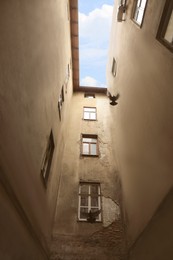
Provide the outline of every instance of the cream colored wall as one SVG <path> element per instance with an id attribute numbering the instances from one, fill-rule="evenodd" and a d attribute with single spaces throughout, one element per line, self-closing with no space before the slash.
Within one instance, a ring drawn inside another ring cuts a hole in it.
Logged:
<path id="1" fill-rule="evenodd" d="M 117 172 L 116 160 L 113 156 L 111 146 L 112 140 L 111 142 L 110 127 L 111 119 L 110 114 L 111 110 L 108 99 L 105 94 L 100 94 L 96 93 L 96 98 L 92 99 L 84 98 L 84 93 L 74 93 L 72 101 L 70 118 L 68 124 L 68 139 L 65 147 L 60 187 L 55 218 L 54 236 L 62 235 L 90 235 L 94 232 L 113 223 L 115 220 L 120 218 L 120 210 L 121 194 L 120 185 Z M 100 182 L 101 186 L 102 200 L 102 223 L 91 224 L 87 222 L 78 222 L 78 196 L 79 182 L 81 181 L 93 181 Z M 86 134 L 94 134 L 98 135 L 99 149 L 99 158 L 80 156 L 81 138 L 81 133 Z M 83 106 L 93 106 L 97 108 L 97 121 L 88 121 L 83 119 Z"/>
<path id="2" fill-rule="evenodd" d="M 173 209 L 173 203 L 172 205 L 173 198 L 173 190 L 171 190 L 168 194 L 163 202 L 159 208 L 159 209 L 147 227 L 134 245 L 131 250 L 129 259 L 132 260 L 154 260 L 152 259 L 163 260 L 161 259 L 168 260 L 173 259 L 173 251 L 172 247 L 173 235 L 172 229 Z"/>
<path id="3" fill-rule="evenodd" d="M 140 29 L 131 19 L 131 14 L 133 1 L 127 1 L 127 13 L 125 22 L 117 23 L 116 19 L 117 11 L 117 1 L 115 1 L 114 15 L 113 18 L 109 59 L 107 70 L 108 87 L 112 94 L 120 93 L 119 104 L 112 109 L 110 117 L 112 118 L 111 132 L 113 144 L 113 152 L 117 162 L 123 189 L 123 199 L 128 231 L 128 239 L 130 246 L 146 226 L 161 202 L 173 185 L 173 177 L 172 173 L 173 167 L 172 159 L 173 149 L 173 125 L 172 121 L 173 115 L 173 106 L 172 99 L 173 91 L 172 87 L 173 77 L 173 54 L 156 40 L 156 36 L 165 1 L 148 1 L 143 24 Z M 115 57 L 117 64 L 117 74 L 115 78 L 111 74 L 112 58 Z"/>
<path id="4" fill-rule="evenodd" d="M 17 218 L 18 226 L 29 225 L 33 228 L 25 229 L 26 237 L 29 236 L 29 232 L 34 233 L 47 252 L 48 250 L 52 228 L 59 181 L 61 170 L 61 164 L 66 137 L 66 121 L 69 111 L 70 101 L 72 93 L 72 81 L 70 77 L 65 95 L 65 99 L 62 110 L 62 121 L 59 120 L 58 107 L 58 100 L 62 85 L 64 84 L 66 77 L 66 70 L 71 58 L 70 39 L 70 24 L 67 15 L 67 1 L 42 0 L 30 1 L 25 0 L 23 1 L 1 1 L 0 6 L 0 32 L 1 36 L 0 45 L 0 134 L 0 148 L 1 182 L 5 188 L 8 197 L 13 203 L 14 195 L 17 205 L 17 209 L 12 207 L 10 210 Z M 43 157 L 51 129 L 53 132 L 55 147 L 50 175 L 48 182 L 47 189 L 43 185 L 40 173 Z M 16 244 L 12 245 L 9 251 L 0 256 L 4 259 L 11 259 L 11 250 L 16 256 L 12 259 L 19 259 L 17 256 L 20 251 L 22 235 L 16 235 L 16 230 L 11 219 L 6 218 L 6 223 L 10 228 L 5 231 L 3 243 L 8 245 L 8 236 L 11 236 L 11 240 L 15 240 Z M 28 242 L 26 250 L 32 250 L 32 242 Z M 4 204 L 7 198 L 4 197 Z M 26 219 L 22 218 L 26 215 Z M 1 219 L 3 224 L 4 219 Z"/>

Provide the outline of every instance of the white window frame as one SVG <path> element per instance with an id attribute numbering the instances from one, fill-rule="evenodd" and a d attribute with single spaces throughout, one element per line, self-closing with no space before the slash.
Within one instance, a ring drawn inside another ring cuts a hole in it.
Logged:
<path id="1" fill-rule="evenodd" d="M 86 209 L 87 209 L 87 213 L 88 213 L 93 210 L 98 211 L 96 210 L 101 210 L 101 190 L 100 183 L 88 182 L 80 182 L 79 185 L 78 203 L 78 219 L 79 221 L 83 221 L 87 222 L 87 217 L 84 218 L 80 217 L 81 208 Z M 98 202 L 98 206 L 92 206 L 91 203 L 91 187 L 92 185 L 96 185 L 98 188 L 98 192 L 97 196 Z M 81 205 L 81 199 L 82 195 L 85 195 L 87 198 L 88 204 L 87 206 Z M 88 193 L 81 193 L 81 186 L 84 185 L 88 186 Z M 101 212 L 96 219 L 96 222 L 101 222 L 102 220 Z"/>
<path id="2" fill-rule="evenodd" d="M 147 3 L 148 0 L 135 0 L 134 5 L 133 13 L 133 17 L 132 18 L 135 23 L 139 26 L 141 27 L 143 22 L 145 12 Z M 138 18 L 141 13 L 141 20 L 138 20 Z M 145 2 L 143 6 L 142 3 L 144 2 Z"/>
<path id="3" fill-rule="evenodd" d="M 96 107 L 85 107 L 84 105 L 83 110 L 83 116 L 84 120 L 96 121 L 97 119 L 97 114 Z"/>
<path id="4" fill-rule="evenodd" d="M 98 148 L 98 136 L 96 135 L 86 134 L 82 134 L 81 143 L 81 152 L 82 156 L 89 156 L 98 157 L 99 153 Z M 92 153 L 92 145 L 95 145 L 96 147 L 96 154 Z M 84 145 L 88 145 L 88 153 L 84 152 Z"/>

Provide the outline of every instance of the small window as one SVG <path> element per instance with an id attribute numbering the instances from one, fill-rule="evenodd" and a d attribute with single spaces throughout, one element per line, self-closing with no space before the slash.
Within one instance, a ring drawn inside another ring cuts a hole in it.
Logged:
<path id="1" fill-rule="evenodd" d="M 59 117 L 61 121 L 61 113 L 62 107 L 64 100 L 64 86 L 62 86 L 61 93 L 58 100 L 58 105 Z"/>
<path id="2" fill-rule="evenodd" d="M 84 96 L 86 98 L 95 98 L 95 94 L 93 93 L 85 93 Z"/>
<path id="3" fill-rule="evenodd" d="M 116 69 L 117 65 L 116 67 L 116 62 L 115 58 L 113 58 L 112 65 L 112 74 L 115 78 L 116 74 Z"/>
<path id="4" fill-rule="evenodd" d="M 45 152 L 43 161 L 41 171 L 41 175 L 43 179 L 45 185 L 46 187 L 47 183 L 50 172 L 51 165 L 53 156 L 54 148 L 54 142 L 53 135 L 52 131 L 51 131 L 47 145 L 46 150 Z"/>
<path id="5" fill-rule="evenodd" d="M 135 0 L 134 3 L 133 19 L 133 20 L 137 25 L 142 26 L 143 18 L 144 20 L 145 7 L 146 9 L 147 0 Z"/>
<path id="6" fill-rule="evenodd" d="M 157 35 L 157 39 L 170 50 L 173 52 L 173 1 L 171 1 L 167 0 L 164 8 L 162 16 L 159 27 Z"/>
<path id="7" fill-rule="evenodd" d="M 97 135 L 82 134 L 82 146 L 81 151 L 82 155 L 87 156 L 98 156 L 98 140 Z"/>
<path id="8" fill-rule="evenodd" d="M 79 195 L 78 214 L 78 220 L 83 221 L 87 221 L 92 223 L 101 221 L 101 195 L 100 184 L 98 183 L 81 182 L 79 185 Z"/>
<path id="9" fill-rule="evenodd" d="M 84 116 L 84 120 L 96 120 L 96 107 L 85 107 L 83 108 Z"/>

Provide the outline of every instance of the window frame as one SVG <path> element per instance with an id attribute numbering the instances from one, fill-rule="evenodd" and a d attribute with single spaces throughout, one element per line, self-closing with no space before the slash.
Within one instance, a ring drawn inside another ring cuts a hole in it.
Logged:
<path id="1" fill-rule="evenodd" d="M 93 209 L 100 210 L 102 209 L 101 204 L 101 186 L 99 182 L 88 182 L 82 181 L 79 183 L 78 198 L 78 221 L 85 222 L 87 222 L 87 217 L 83 218 L 80 217 L 81 209 L 82 207 L 83 209 L 86 208 L 88 212 L 88 213 Z M 92 184 L 94 186 L 98 186 L 98 191 L 97 196 L 93 196 L 93 197 L 97 197 L 97 202 L 98 206 L 92 206 L 91 200 L 92 196 L 91 189 Z M 84 196 L 87 197 L 87 202 L 88 202 L 86 206 L 82 205 L 81 204 L 81 199 L 82 195 L 86 195 Z M 84 185 L 88 186 L 88 193 L 82 193 L 81 190 L 81 186 Z M 94 222 L 101 222 L 102 220 L 102 211 L 98 216 L 98 219 Z"/>
<path id="2" fill-rule="evenodd" d="M 171 43 L 166 40 L 165 37 L 166 30 L 167 30 L 171 15 L 172 15 L 173 9 L 173 2 L 168 0 L 166 0 L 162 14 L 160 22 L 157 33 L 156 38 L 156 39 L 172 52 L 173 52 L 173 38 Z"/>
<path id="3" fill-rule="evenodd" d="M 52 130 L 51 130 L 47 144 L 43 159 L 42 164 L 41 171 L 41 175 L 43 182 L 45 186 L 46 187 L 47 187 L 48 177 L 49 179 L 51 168 L 53 157 L 55 147 L 53 134 Z"/>
<path id="4" fill-rule="evenodd" d="M 140 2 L 140 5 L 142 1 L 143 0 L 135 0 L 134 3 L 132 11 L 132 19 L 135 24 L 139 27 L 141 28 L 143 24 L 145 14 L 148 0 L 146 0 L 145 6 L 142 11 L 143 11 L 142 16 L 142 18 L 141 23 L 138 23 L 136 18 L 135 18 L 137 11 L 139 14 L 139 11 L 141 6 L 141 4 L 138 8 L 138 2 Z"/>
<path id="5" fill-rule="evenodd" d="M 85 157 L 98 157 L 99 155 L 98 139 L 98 135 L 90 134 L 81 134 L 81 155 Z M 91 152 L 91 148 L 92 144 L 96 144 L 96 154 L 92 154 Z M 89 153 L 88 154 L 84 153 L 84 144 L 88 144 L 89 149 Z M 94 139 L 97 141 L 95 142 L 85 142 L 87 141 L 83 142 L 84 137 L 86 140 L 87 138 L 90 139 Z"/>
<path id="6" fill-rule="evenodd" d="M 97 111 L 96 107 L 94 107 L 84 106 L 83 109 L 83 119 L 89 121 L 96 121 L 97 119 Z M 92 109 L 91 108 L 96 110 L 93 112 L 89 111 L 85 111 L 85 109 Z M 95 119 L 93 119 L 91 118 L 91 114 L 95 114 Z M 88 113 L 89 114 L 89 118 L 87 118 L 85 117 L 85 113 Z"/>

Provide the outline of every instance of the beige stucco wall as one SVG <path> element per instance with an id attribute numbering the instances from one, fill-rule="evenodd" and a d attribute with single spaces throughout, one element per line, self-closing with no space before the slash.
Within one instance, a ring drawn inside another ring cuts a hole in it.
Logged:
<path id="1" fill-rule="evenodd" d="M 113 155 L 112 151 L 111 124 L 112 123 L 111 112 L 112 108 L 106 95 L 96 93 L 96 98 L 92 99 L 88 98 L 84 98 L 84 93 L 78 92 L 73 95 L 70 111 L 71 111 L 68 126 L 68 139 L 65 147 L 64 154 L 61 179 L 56 211 L 53 235 L 52 254 L 52 259 L 58 259 L 58 257 L 64 259 L 84 259 L 87 254 L 87 259 L 116 259 L 117 253 L 119 256 L 121 249 L 124 253 L 123 241 L 124 237 L 120 211 L 121 207 L 121 186 L 118 175 L 116 159 Z M 101 223 L 92 223 L 78 221 L 78 194 L 80 181 L 100 182 L 101 188 L 101 197 L 102 219 Z M 81 134 L 94 134 L 98 135 L 99 153 L 99 157 L 89 157 L 81 156 Z M 97 107 L 97 121 L 88 121 L 83 119 L 83 106 Z"/>
<path id="2" fill-rule="evenodd" d="M 96 230 L 102 226 L 106 226 L 112 223 L 117 218 L 119 218 L 119 208 L 117 205 L 120 199 L 120 186 L 118 182 L 118 178 L 116 166 L 116 160 L 112 158 L 110 127 L 110 108 L 109 101 L 105 94 L 100 94 L 96 93 L 96 98 L 92 99 L 88 98 L 84 98 L 84 93 L 74 93 L 72 100 L 70 118 L 68 124 L 68 140 L 65 147 L 61 179 L 60 190 L 57 202 L 57 208 L 55 220 L 54 234 L 58 233 L 80 235 L 90 233 Z M 103 218 L 103 223 L 99 224 L 99 223 L 92 225 L 85 223 L 78 222 L 77 212 L 78 206 L 78 189 L 80 181 L 93 181 L 101 183 L 101 192 L 103 196 L 102 203 L 103 214 L 105 214 Z M 89 157 L 81 156 L 81 133 L 86 134 L 94 134 L 98 135 L 99 151 L 99 157 Z M 97 120 L 93 121 L 83 120 L 83 106 L 96 107 L 97 111 Z M 104 206 L 109 208 L 109 210 L 104 210 Z"/>
<path id="3" fill-rule="evenodd" d="M 126 21 L 117 23 L 116 19 L 117 11 L 117 1 L 115 1 L 114 16 L 113 18 L 109 59 L 107 70 L 108 87 L 112 94 L 120 93 L 120 97 L 118 106 L 111 110 L 112 125 L 110 126 L 113 145 L 113 152 L 117 161 L 123 190 L 123 199 L 128 231 L 128 240 L 131 245 L 146 226 L 161 202 L 172 186 L 173 182 L 173 177 L 172 173 L 173 167 L 172 159 L 173 149 L 173 125 L 172 121 L 173 115 L 173 106 L 172 99 L 173 91 L 172 87 L 173 77 L 173 54 L 156 40 L 156 35 L 165 1 L 148 1 L 143 24 L 140 29 L 131 19 L 131 14 L 133 1 L 127 1 L 127 6 Z M 115 57 L 117 64 L 117 74 L 115 78 L 111 74 L 112 58 Z"/>
<path id="4" fill-rule="evenodd" d="M 152 259 L 163 260 L 161 259 L 168 260 L 173 259 L 173 251 L 172 247 L 173 235 L 172 229 L 173 209 L 173 203 L 172 205 L 173 197 L 173 190 L 171 190 L 168 194 L 163 202 L 159 208 L 159 209 L 147 227 L 137 241 L 130 251 L 130 255 L 129 259 L 132 260 L 154 260 Z"/>
<path id="5" fill-rule="evenodd" d="M 0 1 L 0 32 L 1 36 L 0 45 L 0 148 L 1 181 L 5 187 L 9 199 L 13 201 L 15 193 L 15 200 L 18 206 L 9 210 L 16 216 L 19 228 L 24 225 L 30 224 L 33 230 L 25 229 L 23 232 L 28 236 L 27 232 L 34 232 L 47 252 L 51 233 L 61 169 L 61 162 L 63 154 L 63 148 L 65 144 L 66 123 L 65 121 L 69 112 L 69 108 L 72 91 L 72 81 L 70 76 L 68 83 L 62 110 L 62 121 L 59 120 L 58 107 L 58 100 L 61 88 L 66 79 L 66 71 L 71 58 L 70 43 L 70 25 L 67 13 L 67 1 L 52 1 L 41 0 L 31 1 L 24 0 L 20 1 Z M 55 148 L 50 176 L 48 181 L 47 190 L 43 185 L 40 173 L 41 166 L 51 128 L 54 136 Z M 20 251 L 22 236 L 20 233 L 16 234 L 16 227 L 13 227 L 13 222 L 11 218 L 6 218 L 6 223 L 10 228 L 6 230 L 7 234 L 5 236 L 1 233 L 4 239 L 3 244 L 9 244 L 8 236 L 11 236 L 11 240 L 15 240 L 15 244 L 12 244 L 10 249 L 1 256 L 4 259 L 11 259 L 11 252 L 17 255 L 12 259 L 20 259 L 16 257 Z M 28 240 L 28 244 L 26 250 L 32 250 L 32 243 Z M 27 217 L 23 224 L 23 215 Z M 7 201 L 5 195 L 3 202 Z M 23 257 L 23 259 L 32 259 Z M 1 219 L 3 224 L 4 219 Z"/>

